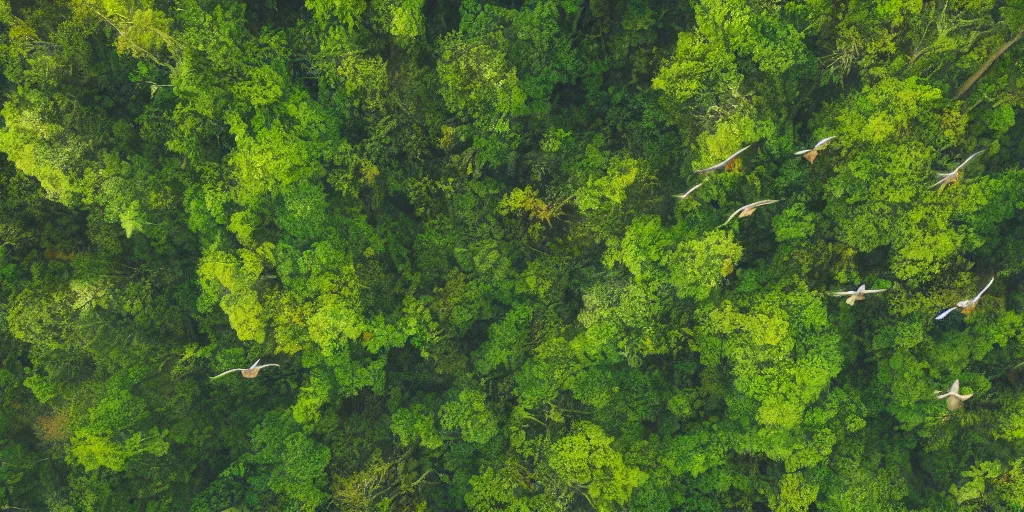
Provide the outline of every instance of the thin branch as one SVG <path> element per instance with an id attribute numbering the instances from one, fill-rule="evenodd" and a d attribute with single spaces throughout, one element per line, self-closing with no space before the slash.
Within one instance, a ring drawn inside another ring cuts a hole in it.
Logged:
<path id="1" fill-rule="evenodd" d="M 174 70 L 174 67 L 162 61 L 147 50 L 136 44 L 132 43 L 132 49 L 137 50 L 144 54 L 155 63 L 172 71 Z M 93 11 L 102 19 L 108 23 L 117 32 L 120 37 L 125 37 L 125 36 L 121 29 L 110 19 L 102 14 L 99 10 Z"/>

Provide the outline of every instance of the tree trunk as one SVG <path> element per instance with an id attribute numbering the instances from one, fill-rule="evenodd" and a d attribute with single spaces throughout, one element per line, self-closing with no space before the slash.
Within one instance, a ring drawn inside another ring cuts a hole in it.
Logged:
<path id="1" fill-rule="evenodd" d="M 980 79 L 1002 54 L 1008 50 L 1024 36 L 1024 30 L 1017 33 L 1015 37 L 997 49 L 982 66 L 963 83 L 958 89 L 953 99 L 959 98 L 972 87 L 976 81 Z"/>

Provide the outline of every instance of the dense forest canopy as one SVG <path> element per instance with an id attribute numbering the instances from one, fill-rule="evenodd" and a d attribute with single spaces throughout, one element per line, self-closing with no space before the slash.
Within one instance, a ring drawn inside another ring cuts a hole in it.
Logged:
<path id="1" fill-rule="evenodd" d="M 0 0 L 0 464 L 0 509 L 67 511 L 576 511 L 1010 511 L 1024 508 L 1024 128 L 1024 0 L 690 0 Z M 209 378 L 259 361 L 273 366 Z M 935 183 L 977 151 L 983 151 L 944 183 Z M 726 166 L 696 174 L 748 146 Z M 834 136 L 816 155 L 796 153 Z M 885 292 L 833 296 L 862 286 Z M 774 199 L 749 216 L 739 207 Z M 977 304 L 967 301 L 995 278 Z"/>

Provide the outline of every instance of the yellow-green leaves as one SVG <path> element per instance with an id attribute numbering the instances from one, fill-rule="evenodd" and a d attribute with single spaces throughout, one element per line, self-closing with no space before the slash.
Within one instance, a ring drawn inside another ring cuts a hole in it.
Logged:
<path id="1" fill-rule="evenodd" d="M 459 392 L 457 400 L 448 402 L 441 406 L 438 414 L 441 426 L 445 429 L 451 431 L 458 431 L 462 439 L 468 442 L 478 444 L 484 444 L 491 440 L 498 432 L 498 420 L 486 403 L 486 395 L 479 391 L 466 389 Z"/>
<path id="2" fill-rule="evenodd" d="M 949 110 L 939 90 L 914 79 L 902 80 L 887 79 L 850 96 L 845 102 L 833 106 L 830 111 L 840 141 L 857 146 L 836 169 L 836 176 L 827 181 L 826 190 L 831 194 L 825 212 L 838 226 L 840 239 L 864 252 L 886 245 L 893 247 L 891 269 L 899 278 L 917 282 L 935 275 L 950 265 L 952 257 L 963 243 L 966 232 L 951 222 L 951 216 L 958 199 L 955 195 L 940 195 L 930 188 L 935 178 L 937 149 L 945 147 L 963 135 L 965 127 L 962 114 Z"/>
<path id="3" fill-rule="evenodd" d="M 583 212 L 599 208 L 602 204 L 610 201 L 611 205 L 620 205 L 626 198 L 627 188 L 634 184 L 637 180 L 646 178 L 648 174 L 645 163 L 628 157 L 614 157 L 609 161 L 605 174 L 589 177 L 586 186 L 576 191 L 576 204 Z"/>
<path id="4" fill-rule="evenodd" d="M 704 300 L 710 296 L 724 278 L 732 274 L 743 253 L 743 249 L 733 238 L 733 233 L 716 229 L 700 239 L 680 242 L 674 251 L 665 255 L 663 261 L 669 272 L 668 278 L 675 290 L 678 297 Z"/>
<path id="5" fill-rule="evenodd" d="M 615 505 L 623 506 L 630 497 L 634 489 L 645 481 L 649 475 L 624 463 L 622 455 L 611 446 L 614 439 L 606 435 L 600 427 L 590 422 L 583 421 L 573 424 L 572 433 L 552 444 L 547 464 L 568 484 L 581 490 L 586 496 L 589 503 L 599 511 L 608 511 L 615 510 Z"/>

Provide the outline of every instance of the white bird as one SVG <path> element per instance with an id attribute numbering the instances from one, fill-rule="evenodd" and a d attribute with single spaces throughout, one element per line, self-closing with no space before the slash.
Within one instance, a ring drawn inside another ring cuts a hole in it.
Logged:
<path id="1" fill-rule="evenodd" d="M 960 177 L 960 171 L 974 158 L 978 155 L 984 152 L 984 149 L 971 155 L 951 172 L 947 174 L 936 173 L 943 178 L 932 186 L 932 187 L 949 184 L 957 181 Z"/>
<path id="2" fill-rule="evenodd" d="M 683 194 L 672 196 L 681 200 L 686 198 L 687 197 L 693 192 L 704 184 L 704 182 L 701 182 L 691 188 Z"/>
<path id="3" fill-rule="evenodd" d="M 807 149 L 796 152 L 795 155 L 801 155 L 811 163 L 813 164 L 820 150 L 824 149 L 835 136 L 831 136 L 826 138 L 825 138 L 816 143 L 812 149 Z"/>
<path id="4" fill-rule="evenodd" d="M 253 365 L 246 369 L 240 368 L 231 369 L 210 378 L 215 379 L 236 371 L 241 372 L 242 376 L 246 378 L 255 378 L 263 368 L 272 367 L 278 367 L 280 364 L 269 364 L 259 365 L 260 360 L 257 360 Z"/>
<path id="5" fill-rule="evenodd" d="M 939 390 L 934 391 L 937 399 L 945 399 L 947 408 L 950 411 L 955 411 L 961 408 L 964 401 L 972 397 L 974 394 L 963 395 L 959 394 L 960 385 L 959 380 L 955 380 L 948 392 L 943 393 Z"/>
<path id="6" fill-rule="evenodd" d="M 866 294 L 883 292 L 888 289 L 866 289 L 866 286 L 862 284 L 857 290 L 838 292 L 830 292 L 834 296 L 848 296 L 845 302 L 851 306 L 855 305 L 856 301 L 863 300 Z"/>
<path id="7" fill-rule="evenodd" d="M 752 146 L 748 145 L 733 154 L 723 161 L 710 167 L 704 169 L 693 171 L 696 173 L 704 173 L 720 169 L 730 170 L 734 168 L 737 157 L 746 150 Z"/>
<path id="8" fill-rule="evenodd" d="M 944 311 L 935 318 L 935 320 L 941 320 L 955 310 L 960 309 L 962 314 L 967 315 L 971 313 L 975 308 L 981 297 L 994 282 L 994 276 L 990 281 L 973 299 L 960 301 L 957 305 Z"/>
<path id="9" fill-rule="evenodd" d="M 757 208 L 763 206 L 770 204 L 777 203 L 779 200 L 761 200 L 746 205 L 734 211 L 726 221 L 721 225 L 719 227 L 729 223 L 732 219 L 738 215 L 740 218 L 752 215 Z"/>

